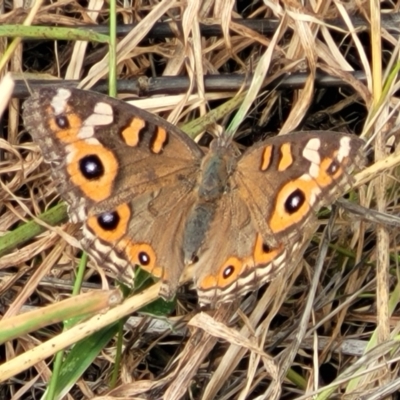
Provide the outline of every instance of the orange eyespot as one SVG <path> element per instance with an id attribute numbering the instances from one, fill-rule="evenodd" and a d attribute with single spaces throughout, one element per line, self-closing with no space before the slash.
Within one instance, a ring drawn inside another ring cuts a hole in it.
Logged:
<path id="1" fill-rule="evenodd" d="M 150 245 L 143 243 L 134 243 L 128 239 L 123 239 L 117 246 L 122 250 L 124 250 L 131 264 L 136 265 L 140 265 L 142 269 L 151 274 L 155 277 L 159 278 L 163 277 L 163 268 L 156 265 L 156 257 L 155 253 L 153 249 Z"/>
<path id="2" fill-rule="evenodd" d="M 62 130 L 66 129 L 70 127 L 68 119 L 63 115 L 58 115 L 60 116 L 56 116 L 54 120 L 58 127 Z"/>
<path id="3" fill-rule="evenodd" d="M 225 267 L 221 275 L 223 279 L 228 279 L 235 271 L 235 267 L 232 265 L 228 265 L 230 266 Z"/>
<path id="4" fill-rule="evenodd" d="M 54 132 L 56 132 L 56 135 L 59 140 L 66 144 L 75 142 L 78 138 L 78 133 L 82 126 L 82 121 L 78 114 L 74 113 L 68 105 L 62 114 L 54 115 L 54 111 L 50 105 L 47 110 L 48 115 L 55 116 L 48 120 L 49 128 Z"/>
<path id="5" fill-rule="evenodd" d="M 289 215 L 294 213 L 298 211 L 303 205 L 306 199 L 305 194 L 299 189 L 295 189 L 287 198 L 284 204 L 284 207 L 286 211 Z"/>
<path id="6" fill-rule="evenodd" d="M 98 215 L 90 216 L 87 221 L 88 228 L 97 236 L 101 239 L 107 242 L 114 243 L 121 239 L 126 234 L 129 221 L 131 214 L 130 207 L 126 204 L 121 204 L 113 210 Z"/>
<path id="7" fill-rule="evenodd" d="M 321 169 L 325 172 L 322 174 L 325 178 L 324 181 L 325 185 L 327 185 L 331 183 L 333 179 L 337 179 L 341 174 L 342 176 L 342 169 L 341 165 L 337 159 L 325 158 L 321 163 Z"/>
<path id="8" fill-rule="evenodd" d="M 256 266 L 266 265 L 272 262 L 284 249 L 282 244 L 275 248 L 271 249 L 269 245 L 263 242 L 263 240 L 260 234 L 258 234 L 254 248 L 254 252 L 253 256 L 254 258 L 254 262 Z"/>
<path id="9" fill-rule="evenodd" d="M 142 266 L 147 266 L 151 263 L 151 259 L 148 253 L 144 251 L 140 251 L 138 254 L 139 265 L 140 264 Z"/>
<path id="10" fill-rule="evenodd" d="M 223 287 L 228 285 L 236 280 L 242 269 L 243 265 L 242 261 L 236 257 L 231 257 L 219 268 L 218 286 Z"/>

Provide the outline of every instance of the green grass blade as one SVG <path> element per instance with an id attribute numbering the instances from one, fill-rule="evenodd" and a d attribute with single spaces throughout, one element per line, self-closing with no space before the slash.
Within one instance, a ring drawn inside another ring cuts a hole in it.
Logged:
<path id="1" fill-rule="evenodd" d="M 75 41 L 77 40 L 82 41 L 88 41 L 102 43 L 109 43 L 109 36 L 84 29 L 68 27 L 59 27 L 37 26 L 9 25 L 0 25 L 0 37 L 16 38 L 20 37 L 24 39 L 68 40 Z"/>
<path id="2" fill-rule="evenodd" d="M 39 224 L 35 221 L 29 221 L 0 237 L 0 257 L 10 252 L 27 241 L 32 239 L 39 234 L 47 230 L 45 226 Z M 61 203 L 38 216 L 38 218 L 49 225 L 54 226 L 67 221 L 68 219 L 66 203 Z"/>

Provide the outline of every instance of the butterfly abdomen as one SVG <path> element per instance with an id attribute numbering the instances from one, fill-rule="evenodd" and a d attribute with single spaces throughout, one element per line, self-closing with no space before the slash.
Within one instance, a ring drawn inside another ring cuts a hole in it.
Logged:
<path id="1" fill-rule="evenodd" d="M 201 167 L 201 171 L 198 178 L 197 199 L 189 214 L 185 227 L 183 245 L 184 260 L 186 265 L 193 262 L 199 257 L 200 251 L 215 215 L 219 199 L 230 190 L 229 183 L 229 179 L 233 171 L 232 164 L 233 159 L 228 148 L 224 147 L 211 146 L 210 152 L 203 160 Z"/>
<path id="2" fill-rule="evenodd" d="M 204 242 L 207 233 L 209 229 L 210 225 L 214 218 L 216 209 L 215 204 L 208 202 L 204 202 L 195 205 L 192 209 L 185 225 L 183 241 L 184 264 L 190 264 L 195 262 L 198 257 L 199 250 Z"/>

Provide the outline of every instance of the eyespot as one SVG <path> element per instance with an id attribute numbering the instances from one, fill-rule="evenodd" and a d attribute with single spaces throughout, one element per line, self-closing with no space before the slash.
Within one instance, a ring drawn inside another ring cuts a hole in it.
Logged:
<path id="1" fill-rule="evenodd" d="M 288 196 L 286 200 L 284 205 L 286 210 L 288 214 L 292 214 L 299 210 L 301 208 L 305 201 L 305 196 L 304 192 L 299 189 L 296 189 Z"/>
<path id="2" fill-rule="evenodd" d="M 262 251 L 265 253 L 269 253 L 271 252 L 271 248 L 270 247 L 267 243 L 263 243 L 262 246 Z"/>
<path id="3" fill-rule="evenodd" d="M 95 180 L 100 178 L 104 175 L 105 169 L 104 171 L 104 166 L 102 162 L 98 156 L 94 154 L 83 157 L 79 161 L 79 168 L 82 174 L 86 179 L 91 180 Z"/>
<path id="4" fill-rule="evenodd" d="M 235 267 L 232 265 L 228 265 L 228 266 L 224 268 L 222 275 L 224 279 L 229 279 L 227 278 L 231 277 L 235 270 Z"/>
<path id="5" fill-rule="evenodd" d="M 263 265 L 263 266 L 267 265 L 275 259 L 283 250 L 283 245 L 279 243 L 277 247 L 272 247 L 268 244 L 264 242 L 261 235 L 258 233 L 254 247 L 253 257 L 255 265 Z"/>
<path id="6" fill-rule="evenodd" d="M 338 161 L 337 160 L 333 160 L 327 168 L 326 171 L 328 175 L 332 176 L 336 174 L 340 167 L 340 165 Z"/>
<path id="7" fill-rule="evenodd" d="M 140 265 L 145 266 L 149 265 L 151 260 L 149 254 L 143 251 L 142 251 L 138 253 L 138 258 Z"/>
<path id="8" fill-rule="evenodd" d="M 92 215 L 88 217 L 86 224 L 87 229 L 98 238 L 109 243 L 115 242 L 119 245 L 123 245 L 121 239 L 126 235 L 131 214 L 130 207 L 125 203 L 118 206 L 113 210 L 96 215 Z"/>
<path id="9" fill-rule="evenodd" d="M 117 228 L 119 224 L 120 220 L 120 217 L 117 211 L 113 211 L 111 212 L 106 212 L 98 216 L 97 219 L 99 226 L 103 229 L 107 231 L 113 230 Z"/>
<path id="10" fill-rule="evenodd" d="M 66 129 L 70 127 L 70 125 L 67 117 L 63 116 L 64 115 L 60 115 L 55 117 L 55 122 L 60 129 Z"/>

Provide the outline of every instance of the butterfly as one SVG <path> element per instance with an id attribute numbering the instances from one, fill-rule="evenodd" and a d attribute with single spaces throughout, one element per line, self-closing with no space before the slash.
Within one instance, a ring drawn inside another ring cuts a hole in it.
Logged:
<path id="1" fill-rule="evenodd" d="M 61 87 L 39 89 L 25 102 L 23 115 L 26 128 L 40 147 L 45 161 L 50 164 L 52 177 L 62 198 L 67 202 L 70 221 L 83 224 L 81 245 L 100 266 L 109 270 L 125 282 L 132 283 L 137 265 L 162 281 L 160 295 L 166 299 L 174 297 L 185 265 L 194 265 L 194 282 L 201 304 L 229 302 L 271 280 L 291 263 L 305 239 L 304 233 L 320 207 L 331 203 L 341 195 L 352 182 L 351 171 L 363 161 L 363 140 L 354 135 L 321 131 L 299 132 L 271 138 L 255 144 L 241 154 L 232 140 L 224 134 L 213 140 L 208 151 L 204 150 L 177 127 L 157 116 L 121 101 L 97 93 Z"/>

